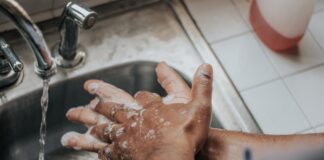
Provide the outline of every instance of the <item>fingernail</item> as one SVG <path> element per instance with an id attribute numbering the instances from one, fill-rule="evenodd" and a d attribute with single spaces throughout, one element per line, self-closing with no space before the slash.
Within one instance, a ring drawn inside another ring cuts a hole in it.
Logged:
<path id="1" fill-rule="evenodd" d="M 77 108 L 72 108 L 68 110 L 66 114 L 66 116 L 67 118 L 69 114 Z"/>
<path id="2" fill-rule="evenodd" d="M 212 69 L 211 65 L 207 64 L 204 64 L 200 66 L 199 70 L 199 74 L 205 78 L 207 79 L 211 79 L 212 77 L 211 78 L 212 74 Z"/>
<path id="3" fill-rule="evenodd" d="M 161 67 L 166 66 L 168 66 L 166 62 L 164 61 L 163 61 L 159 63 L 155 70 L 157 71 L 161 69 Z"/>
<path id="4" fill-rule="evenodd" d="M 95 82 L 91 83 L 88 85 L 88 88 L 90 93 L 94 93 L 100 86 L 100 84 Z"/>

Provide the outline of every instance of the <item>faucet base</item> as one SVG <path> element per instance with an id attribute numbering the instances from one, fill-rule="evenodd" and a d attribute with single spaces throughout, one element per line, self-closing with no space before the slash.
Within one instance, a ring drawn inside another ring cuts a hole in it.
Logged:
<path id="1" fill-rule="evenodd" d="M 57 70 L 56 69 L 56 65 L 54 62 L 51 67 L 52 68 L 50 68 L 46 70 L 40 69 L 35 61 L 34 68 L 34 69 L 37 75 L 43 79 L 48 79 L 52 76 L 56 74 Z"/>
<path id="2" fill-rule="evenodd" d="M 20 78 L 21 80 L 22 74 L 22 72 L 14 72 L 12 69 L 10 72 L 5 75 L 0 75 L 0 89 L 6 88 L 10 86 L 15 84 Z"/>
<path id="3" fill-rule="evenodd" d="M 60 67 L 65 68 L 72 68 L 77 66 L 81 64 L 85 61 L 86 55 L 86 53 L 82 46 L 79 46 L 76 52 L 74 59 L 70 60 L 64 59 L 59 52 L 59 43 L 53 47 L 53 48 L 52 52 L 55 63 Z"/>

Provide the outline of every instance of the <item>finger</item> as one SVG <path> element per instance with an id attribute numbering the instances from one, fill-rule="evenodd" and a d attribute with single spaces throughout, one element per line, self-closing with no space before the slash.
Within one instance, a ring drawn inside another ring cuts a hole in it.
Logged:
<path id="1" fill-rule="evenodd" d="M 135 94 L 134 98 L 138 105 L 139 104 L 140 106 L 147 107 L 151 105 L 149 104 L 160 103 L 162 102 L 162 99 L 158 94 L 145 91 L 139 91 Z"/>
<path id="2" fill-rule="evenodd" d="M 97 152 L 102 148 L 107 145 L 106 143 L 102 142 L 95 138 L 90 135 L 77 133 L 78 132 L 68 132 L 63 135 L 61 139 L 61 143 L 64 147 L 76 149 L 74 150 L 84 150 L 93 152 Z"/>
<path id="3" fill-rule="evenodd" d="M 86 91 L 87 91 L 91 94 L 93 94 L 97 96 L 101 99 L 117 103 L 130 103 L 134 102 L 134 100 L 132 96 L 126 92 L 108 83 L 106 83 L 100 80 L 89 80 L 84 83 L 84 87 Z"/>
<path id="4" fill-rule="evenodd" d="M 106 123 L 107 122 L 107 118 L 97 113 L 91 109 L 89 108 L 81 107 L 77 107 L 75 108 L 71 108 L 66 114 L 67 119 L 74 122 L 81 123 L 87 126 L 91 126 L 99 124 Z"/>
<path id="5" fill-rule="evenodd" d="M 102 141 L 110 143 L 117 139 L 121 137 L 125 134 L 125 129 L 124 125 L 117 124 L 112 122 L 109 122 L 104 124 L 96 126 L 95 126 L 90 130 L 90 134 Z"/>
<path id="6" fill-rule="evenodd" d="M 189 101 L 190 97 L 190 88 L 180 75 L 174 70 L 170 67 L 164 62 L 160 62 L 156 68 L 156 72 L 157 74 L 158 80 L 163 88 L 164 88 L 169 95 L 173 95 L 174 96 L 172 101 L 176 102 L 180 101 L 181 102 L 185 101 Z"/>
<path id="7" fill-rule="evenodd" d="M 212 87 L 212 81 L 213 73 L 211 65 L 207 64 L 204 64 L 200 66 L 196 72 L 193 80 L 192 95 L 192 102 L 196 103 L 209 105 L 211 103 Z"/>
<path id="8" fill-rule="evenodd" d="M 138 112 L 134 109 L 128 107 L 123 104 L 114 103 L 112 102 L 101 102 L 95 107 L 95 111 L 103 115 L 110 120 L 119 123 L 123 123 L 127 121 L 127 120 L 136 116 L 138 116 Z"/>
<path id="9" fill-rule="evenodd" d="M 96 97 L 92 100 L 91 100 L 89 104 L 85 105 L 86 108 L 90 108 L 93 109 L 98 105 L 100 101 L 99 98 Z"/>
<path id="10" fill-rule="evenodd" d="M 90 129 L 89 133 L 96 138 L 104 142 L 110 143 L 114 142 L 112 141 L 119 138 L 125 133 L 125 127 L 123 127 L 123 125 L 118 124 L 111 122 L 109 122 L 107 123 L 95 126 Z"/>
<path id="11" fill-rule="evenodd" d="M 101 124 L 93 127 L 91 128 L 89 133 L 95 137 L 96 138 L 104 142 L 110 143 L 113 141 L 110 138 L 109 134 L 105 132 L 106 128 L 108 127 L 108 123 L 104 123 L 106 124 Z"/>

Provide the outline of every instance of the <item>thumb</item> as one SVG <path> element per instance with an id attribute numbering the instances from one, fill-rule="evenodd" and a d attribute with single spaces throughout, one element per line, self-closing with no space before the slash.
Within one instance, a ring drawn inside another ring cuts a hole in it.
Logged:
<path id="1" fill-rule="evenodd" d="M 211 65 L 207 64 L 204 64 L 200 66 L 196 72 L 193 80 L 192 93 L 191 91 L 192 102 L 202 104 L 210 104 L 211 102 L 212 89 L 212 85 L 213 71 Z"/>

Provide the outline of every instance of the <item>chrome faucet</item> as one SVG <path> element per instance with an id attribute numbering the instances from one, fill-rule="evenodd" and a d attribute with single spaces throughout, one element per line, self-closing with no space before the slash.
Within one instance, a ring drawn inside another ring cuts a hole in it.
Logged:
<path id="1" fill-rule="evenodd" d="M 97 17 L 97 13 L 90 9 L 84 6 L 71 2 L 69 2 L 66 6 L 61 16 L 60 25 L 59 23 L 59 28 L 61 35 L 60 42 L 54 47 L 53 52 L 54 57 L 57 65 L 64 68 L 68 68 L 73 67 L 79 64 L 85 57 L 85 52 L 80 45 L 78 47 L 78 40 L 79 28 L 85 29 L 89 29 L 95 24 Z"/>
<path id="2" fill-rule="evenodd" d="M 35 71 L 40 77 L 44 78 L 48 78 L 53 75 L 55 74 L 56 69 L 55 64 L 51 57 L 50 51 L 46 43 L 40 30 L 31 19 L 27 13 L 16 1 L 12 0 L 0 0 L 0 12 L 4 13 L 13 22 L 20 33 L 29 45 L 33 52 L 35 56 L 37 62 L 35 65 Z"/>
<path id="3" fill-rule="evenodd" d="M 21 72 L 23 68 L 23 65 L 10 46 L 4 39 L 0 38 L 0 88 L 3 88 L 8 86 L 14 83 L 19 79 Z"/>

